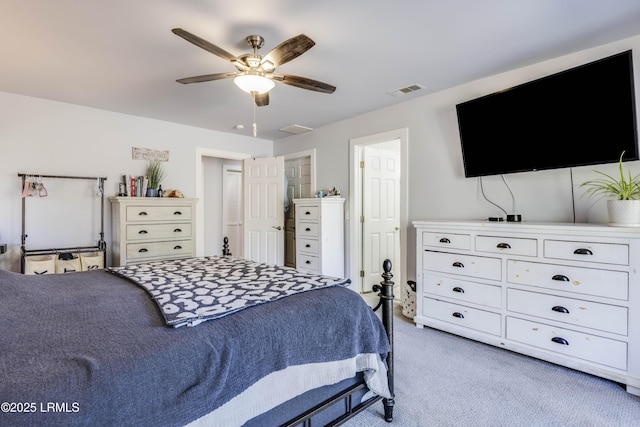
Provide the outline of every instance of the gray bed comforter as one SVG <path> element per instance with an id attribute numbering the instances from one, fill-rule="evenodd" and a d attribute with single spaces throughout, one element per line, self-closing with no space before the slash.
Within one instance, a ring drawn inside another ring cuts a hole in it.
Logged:
<path id="1" fill-rule="evenodd" d="M 390 348 L 380 321 L 356 293 L 344 287 L 334 287 L 306 292 L 255 306 L 191 328 L 171 328 L 166 326 L 157 306 L 144 289 L 106 271 L 91 271 L 60 275 L 28 276 L 0 270 L 0 426 L 175 426 L 184 425 L 218 408 L 270 373 L 284 371 L 295 366 L 348 359 L 360 354 L 386 354 Z"/>

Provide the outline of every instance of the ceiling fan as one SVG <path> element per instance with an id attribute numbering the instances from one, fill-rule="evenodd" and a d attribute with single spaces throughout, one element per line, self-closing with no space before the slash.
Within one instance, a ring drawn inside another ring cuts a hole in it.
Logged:
<path id="1" fill-rule="evenodd" d="M 290 38 L 277 46 L 264 56 L 258 54 L 258 50 L 264 45 L 264 38 L 259 35 L 251 35 L 246 38 L 248 45 L 253 49 L 253 53 L 245 54 L 237 57 L 223 49 L 199 37 L 180 28 L 174 28 L 172 32 L 195 45 L 221 58 L 230 61 L 238 71 L 209 74 L 179 79 L 176 82 L 187 84 L 217 80 L 234 77 L 234 82 L 243 90 L 253 95 L 256 106 L 265 106 L 269 104 L 269 92 L 277 82 L 300 88 L 323 93 L 332 93 L 336 90 L 335 86 L 308 78 L 287 74 L 274 73 L 275 68 L 292 60 L 304 53 L 315 45 L 314 41 L 303 34 Z"/>

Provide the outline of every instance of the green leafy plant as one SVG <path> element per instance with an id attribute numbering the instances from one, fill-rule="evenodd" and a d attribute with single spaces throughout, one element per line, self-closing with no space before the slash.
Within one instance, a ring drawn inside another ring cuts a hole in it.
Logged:
<path id="1" fill-rule="evenodd" d="M 165 176 L 165 172 L 162 167 L 161 161 L 150 161 L 147 166 L 146 174 L 148 181 L 147 188 L 152 189 L 158 189 L 161 182 Z"/>
<path id="2" fill-rule="evenodd" d="M 640 192 L 640 174 L 632 176 L 630 170 L 626 177 L 623 170 L 622 160 L 625 152 L 623 151 L 619 160 L 619 178 L 614 177 L 603 172 L 594 170 L 603 177 L 586 181 L 580 185 L 587 188 L 585 194 L 591 196 L 610 197 L 621 200 L 629 200 L 636 199 Z"/>

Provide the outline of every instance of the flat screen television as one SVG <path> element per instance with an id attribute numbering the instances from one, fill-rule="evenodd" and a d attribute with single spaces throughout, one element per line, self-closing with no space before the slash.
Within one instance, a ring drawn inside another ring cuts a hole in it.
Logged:
<path id="1" fill-rule="evenodd" d="M 632 52 L 628 51 L 618 54 L 456 105 L 462 149 L 465 177 L 474 177 L 617 162 L 625 150 L 624 160 L 639 160 L 638 151 Z"/>

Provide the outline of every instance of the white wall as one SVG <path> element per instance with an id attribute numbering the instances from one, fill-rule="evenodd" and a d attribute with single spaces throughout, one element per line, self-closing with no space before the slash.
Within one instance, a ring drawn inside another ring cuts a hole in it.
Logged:
<path id="1" fill-rule="evenodd" d="M 163 182 L 163 189 L 180 189 L 186 197 L 195 197 L 196 148 L 211 148 L 232 152 L 243 152 L 255 156 L 271 156 L 274 144 L 270 141 L 192 127 L 35 98 L 0 92 L 0 224 L 0 243 L 8 243 L 10 253 L 0 255 L 0 269 L 20 271 L 21 215 L 21 183 L 18 173 L 32 173 L 81 176 L 106 176 L 105 196 L 110 197 L 116 195 L 118 182 L 123 174 L 143 174 L 147 162 L 132 159 L 132 146 L 170 151 L 170 160 L 165 165 L 167 176 Z M 68 187 L 51 181 L 47 186 L 50 195 L 43 200 L 29 199 L 27 211 L 30 219 L 36 219 L 39 225 L 45 223 L 49 226 L 43 230 L 27 220 L 27 249 L 38 249 L 61 246 L 57 225 L 70 222 L 75 225 L 64 237 L 81 245 L 88 240 L 90 245 L 97 242 L 99 235 L 83 226 L 74 217 L 84 218 L 84 213 L 50 209 L 48 206 L 68 204 L 60 193 Z M 110 202 L 105 198 L 105 239 L 109 246 L 111 239 L 111 227 Z M 31 242 L 37 243 L 38 247 L 31 246 Z M 89 211 L 88 216 L 97 214 Z"/>
<path id="2" fill-rule="evenodd" d="M 629 49 L 634 49 L 635 86 L 637 93 L 640 86 L 640 37 L 634 37 L 477 81 L 434 94 L 415 98 L 389 108 L 376 111 L 323 127 L 306 134 L 291 136 L 274 142 L 275 156 L 315 147 L 317 154 L 317 188 L 336 186 L 340 188 L 344 197 L 349 197 L 348 160 L 350 139 L 407 127 L 409 132 L 409 220 L 452 219 L 483 220 L 490 216 L 503 216 L 502 212 L 484 200 L 479 190 L 478 178 L 466 179 L 464 175 L 455 108 L 457 103 L 487 94 Z M 516 208 L 525 221 L 573 222 L 573 201 L 575 205 L 576 222 L 607 222 L 604 201 L 597 202 L 581 196 L 582 192 L 578 185 L 593 176 L 592 167 L 573 168 L 575 198 L 572 194 L 570 169 L 504 175 L 516 198 Z M 483 178 L 485 192 L 490 199 L 511 212 L 511 195 L 499 176 Z M 415 277 L 415 233 L 410 225 L 407 230 L 408 260 L 408 278 Z M 640 172 L 640 162 L 630 162 L 626 165 L 636 173 Z M 615 173 L 615 165 L 605 165 L 597 169 Z M 502 153 L 506 157 L 518 155 L 516 147 L 513 153 Z M 428 70 L 425 70 L 425 83 L 428 87 Z M 348 222 L 345 235 L 349 236 Z"/>

